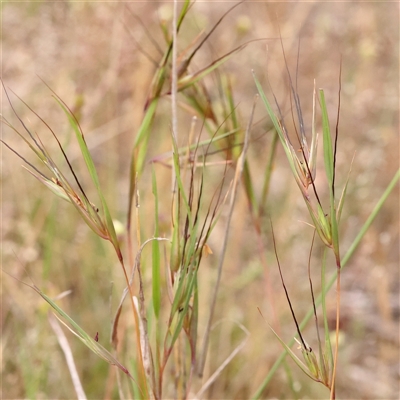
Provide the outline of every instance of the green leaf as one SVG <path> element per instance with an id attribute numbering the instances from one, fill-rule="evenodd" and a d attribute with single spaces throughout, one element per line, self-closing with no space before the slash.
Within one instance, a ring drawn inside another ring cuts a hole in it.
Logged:
<path id="1" fill-rule="evenodd" d="M 260 201 L 259 204 L 259 216 L 261 215 L 263 210 L 265 210 L 266 204 L 267 199 L 269 191 L 271 179 L 276 152 L 278 141 L 278 135 L 276 131 L 277 130 L 273 130 L 268 159 L 265 169 L 264 176 L 264 180 L 262 188 Z"/>
<path id="2" fill-rule="evenodd" d="M 155 112 L 157 108 L 159 97 L 155 97 L 151 102 L 146 110 L 146 112 L 135 138 L 134 147 L 135 148 L 141 143 L 144 137 L 149 135 L 149 129 L 155 115 Z"/>
<path id="3" fill-rule="evenodd" d="M 329 229 L 327 232 L 327 227 L 329 227 L 329 225 L 326 219 L 322 209 L 318 203 L 317 206 L 317 210 L 318 208 L 317 214 L 312 207 L 312 206 L 308 200 L 305 201 L 306 204 L 315 227 L 320 238 L 326 246 L 331 246 L 330 237 L 330 233 Z"/>
<path id="4" fill-rule="evenodd" d="M 56 95 L 53 96 L 63 110 L 67 117 L 77 139 L 83 157 L 93 183 L 96 189 L 101 202 L 101 206 L 105 219 L 105 224 L 109 235 L 109 239 L 112 243 L 117 252 L 120 259 L 122 259 L 122 255 L 119 246 L 119 244 L 112 219 L 105 199 L 100 187 L 100 184 L 95 166 L 78 122 L 72 113 L 62 100 Z M 94 214 L 98 214 L 92 205 L 88 202 L 88 210 L 93 208 Z"/>
<path id="5" fill-rule="evenodd" d="M 324 90 L 320 89 L 320 99 L 322 114 L 323 136 L 324 159 L 326 174 L 329 182 L 330 204 L 331 211 L 330 214 L 330 230 L 333 249 L 338 263 L 340 259 L 339 244 L 339 239 L 337 217 L 335 204 L 334 181 L 334 171 L 335 163 L 331 137 L 330 132 L 329 120 L 326 105 L 324 94 Z"/>
<path id="6" fill-rule="evenodd" d="M 316 171 L 317 151 L 318 143 L 318 134 L 316 130 L 316 97 L 315 82 L 314 80 L 313 102 L 312 126 L 312 138 L 310 151 L 309 162 L 309 167 L 311 171 L 312 177 L 314 179 L 315 179 Z"/>
<path id="7" fill-rule="evenodd" d="M 172 333 L 169 339 L 166 343 L 168 351 L 172 348 L 178 337 L 182 329 L 184 320 L 188 312 L 190 300 L 192 296 L 196 281 L 197 271 L 193 271 L 188 274 L 188 280 L 185 279 L 185 290 L 177 291 L 174 301 L 173 307 L 171 311 L 171 317 L 172 325 L 170 329 L 172 328 Z M 183 283 L 184 279 L 183 278 L 179 286 L 183 288 Z M 183 297 L 181 297 L 181 293 L 185 293 Z M 173 309 L 174 313 L 172 314 Z"/>
<path id="8" fill-rule="evenodd" d="M 64 189 L 55 183 L 51 180 L 30 170 L 30 169 L 23 166 L 26 170 L 43 184 L 49 189 L 56 195 L 61 198 L 67 201 L 72 203 L 71 199 L 69 198 Z"/>
<path id="9" fill-rule="evenodd" d="M 27 285 L 38 293 L 58 314 L 61 317 L 67 321 L 69 325 L 66 324 L 62 319 L 58 318 L 59 320 L 93 352 L 106 361 L 110 364 L 117 367 L 132 379 L 133 378 L 128 370 L 110 353 L 98 342 L 96 341 L 89 335 L 65 312 L 50 298 L 38 288 L 34 285 Z"/>
<path id="10" fill-rule="evenodd" d="M 351 162 L 350 167 L 346 181 L 340 197 L 338 206 L 337 211 L 337 219 L 338 223 L 340 222 L 342 211 L 346 194 L 351 172 L 354 159 L 354 155 L 353 158 Z"/>
<path id="11" fill-rule="evenodd" d="M 319 225 L 321 228 L 322 233 L 325 239 L 326 239 L 325 244 L 326 242 L 329 247 L 332 245 L 331 226 L 329 219 L 330 218 L 325 215 L 324 211 L 319 203 L 317 205 L 318 219 Z"/>
<path id="12" fill-rule="evenodd" d="M 243 179 L 244 187 L 248 202 L 251 208 L 251 212 L 254 213 L 258 209 L 257 200 L 256 194 L 254 190 L 254 186 L 251 177 L 250 169 L 249 164 L 247 160 L 245 160 L 242 179 Z"/>
<path id="13" fill-rule="evenodd" d="M 301 190 L 302 185 L 299 179 L 298 170 L 296 167 L 294 160 L 298 160 L 296 154 L 293 148 L 288 141 L 284 132 L 281 124 L 272 108 L 272 107 L 265 94 L 260 83 L 253 73 L 253 76 L 258 90 L 261 98 L 265 106 L 275 129 L 278 134 L 291 168 L 293 174 Z"/>
<path id="14" fill-rule="evenodd" d="M 334 170 L 334 157 L 333 152 L 332 141 L 330 131 L 329 120 L 326 105 L 324 94 L 324 92 L 321 88 L 319 92 L 320 94 L 320 99 L 322 115 L 323 140 L 324 160 L 326 173 L 331 190 L 333 186 Z"/>

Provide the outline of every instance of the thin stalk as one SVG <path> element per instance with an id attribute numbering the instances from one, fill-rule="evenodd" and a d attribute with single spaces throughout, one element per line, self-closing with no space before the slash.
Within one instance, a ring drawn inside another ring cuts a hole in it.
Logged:
<path id="1" fill-rule="evenodd" d="M 338 354 L 339 342 L 340 316 L 340 285 L 341 271 L 340 260 L 337 260 L 337 269 L 336 292 L 336 325 L 335 346 L 334 359 L 332 377 L 330 396 L 330 400 L 335 400 L 335 384 L 337 369 Z"/>
<path id="2" fill-rule="evenodd" d="M 286 298 L 288 302 L 289 306 L 294 322 L 295 323 L 297 332 L 301 342 L 301 344 L 304 350 L 308 351 L 310 349 L 306 344 L 302 336 L 294 311 L 284 280 L 278 256 L 275 237 L 273 228 L 272 221 L 270 221 L 271 225 L 271 230 L 272 234 L 274 251 L 278 266 L 280 278 L 285 294 Z"/>
<path id="3" fill-rule="evenodd" d="M 316 230 L 314 230 L 309 256 L 308 265 L 308 275 L 312 300 L 314 316 L 315 324 L 317 335 L 319 352 L 320 368 L 322 369 L 323 383 L 326 384 L 326 376 L 327 376 L 324 359 L 323 354 L 321 338 L 318 323 L 317 311 L 315 301 L 315 297 L 314 292 L 311 275 L 311 258 L 313 246 L 314 243 Z M 322 278 L 324 280 L 326 275 L 323 273 Z"/>

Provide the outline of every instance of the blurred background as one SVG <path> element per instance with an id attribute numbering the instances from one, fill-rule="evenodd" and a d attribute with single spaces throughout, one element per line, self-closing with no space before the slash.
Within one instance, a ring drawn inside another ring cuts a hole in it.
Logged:
<path id="1" fill-rule="evenodd" d="M 290 115 L 290 95 L 280 33 L 289 70 L 296 80 L 306 128 L 310 133 L 314 79 L 318 88 L 324 88 L 332 127 L 337 113 L 340 63 L 342 58 L 342 84 L 336 183 L 342 191 L 354 156 L 340 230 L 342 251 L 344 255 L 399 167 L 399 40 L 398 3 L 317 2 L 244 2 L 227 15 L 192 61 L 191 71 L 199 70 L 238 46 L 250 42 L 217 70 L 229 79 L 241 125 L 246 127 L 256 89 L 252 69 L 272 101 L 274 93 L 284 114 Z M 76 112 L 93 156 L 112 215 L 124 225 L 126 221 L 130 156 L 155 69 L 161 58 L 156 46 L 166 49 L 161 23 L 171 29 L 172 2 L 34 2 L 22 3 L 2 2 L 2 78 L 17 113 L 42 140 L 57 161 L 63 159 L 51 134 L 11 91 L 13 91 L 49 124 L 61 140 L 90 193 L 89 179 L 67 120 L 41 78 Z M 240 187 L 234 212 L 205 373 L 206 380 L 244 338 L 240 323 L 251 333 L 245 345 L 203 397 L 248 399 L 260 386 L 282 349 L 256 308 L 287 342 L 295 335 L 295 328 L 280 281 L 271 239 L 270 218 L 273 222 L 284 277 L 298 318 L 302 319 L 311 306 L 306 267 L 313 234 L 302 197 L 293 179 L 284 153 L 279 144 L 260 232 L 255 227 L 244 190 Z M 108 346 L 112 317 L 125 282 L 111 247 L 94 236 L 70 205 L 54 196 L 21 167 L 21 160 L 2 145 L 2 270 L 28 283 L 32 281 L 52 298 L 67 290 L 73 291 L 60 304 L 87 332 L 98 332 L 103 345 Z M 399 395 L 399 196 L 398 187 L 389 198 L 342 274 L 342 316 L 337 395 L 344 399 L 397 399 Z M 75 394 L 63 356 L 47 318 L 48 307 L 36 293 L 7 275 L 2 273 L 2 399 L 34 398 L 38 399 L 75 398 Z M 139 182 L 141 231 L 143 241 L 154 234 L 150 161 L 171 150 L 171 120 L 169 95 L 160 101 L 150 139 L 146 166 Z M 263 393 L 264 399 L 327 398 L 327 389 L 309 380 L 288 358 Z M 181 28 L 178 47 L 181 52 L 207 33 L 234 2 L 195 2 Z M 271 139 L 270 124 L 262 101 L 258 102 L 248 156 L 249 168 L 256 193 L 260 195 Z M 88 399 L 104 398 L 109 366 L 89 351 L 83 344 L 67 333 Z M 214 254 L 204 259 L 199 274 L 201 314 L 199 331 L 202 335 L 227 217 L 222 215 L 208 243 Z M 159 163 L 154 167 L 159 185 L 161 223 L 170 226 L 171 170 Z M 225 154 L 217 153 L 204 174 L 212 192 L 222 177 Z M 22 139 L 2 124 L 2 139 L 32 162 L 36 161 Z M 179 111 L 180 145 L 186 145 L 192 113 L 183 107 Z M 318 293 L 321 247 L 315 246 L 311 263 L 315 286 Z M 215 74 L 203 80 L 212 101 L 220 96 Z M 17 126 L 18 122 L 2 90 L 2 115 Z M 311 346 L 316 346 L 315 332 L 311 322 L 303 334 Z M 335 306 L 333 289 L 328 306 L 334 327 Z M 324 175 L 321 147 L 317 176 Z M 329 259 L 329 275 L 334 273 L 334 263 Z M 320 192 L 328 195 L 322 180 Z"/>

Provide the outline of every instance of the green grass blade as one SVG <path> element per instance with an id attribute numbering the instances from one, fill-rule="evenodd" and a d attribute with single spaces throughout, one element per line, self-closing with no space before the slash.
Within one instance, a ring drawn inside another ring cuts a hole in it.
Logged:
<path id="1" fill-rule="evenodd" d="M 297 157 L 293 157 L 292 150 L 287 143 L 285 135 L 282 128 L 281 124 L 276 116 L 275 112 L 273 111 L 272 107 L 265 94 L 260 83 L 253 73 L 253 75 L 258 91 L 263 102 L 267 110 L 269 116 L 277 133 L 278 133 L 281 143 L 283 147 L 291 168 L 292 172 L 295 177 L 297 182 L 297 175 L 298 177 L 297 171 L 293 159 Z M 298 183 L 300 186 L 299 182 Z"/>
<path id="2" fill-rule="evenodd" d="M 251 177 L 250 169 L 248 161 L 246 160 L 244 164 L 243 173 L 242 177 L 245 191 L 249 205 L 250 205 L 252 215 L 254 213 L 259 209 L 258 208 L 257 201 L 257 197 L 255 192 L 253 183 Z"/>
<path id="3" fill-rule="evenodd" d="M 324 214 L 322 209 L 318 203 L 317 206 L 317 212 L 315 212 L 311 205 L 309 201 L 305 201 L 310 215 L 319 236 L 323 242 L 327 246 L 331 246 L 330 237 L 330 230 Z"/>
<path id="4" fill-rule="evenodd" d="M 337 209 L 337 219 L 338 223 L 340 222 L 342 211 L 346 194 L 349 181 L 354 159 L 354 155 L 353 158 L 351 162 L 350 167 L 346 181 L 340 197 Z"/>
<path id="5" fill-rule="evenodd" d="M 71 126 L 74 132 L 78 142 L 81 152 L 90 175 L 93 182 L 98 189 L 100 185 L 95 166 L 87 146 L 83 135 L 77 121 L 74 117 L 70 110 L 65 105 L 62 100 L 55 96 L 53 96 L 66 115 Z"/>
<path id="6" fill-rule="evenodd" d="M 38 293 L 58 314 L 61 317 L 67 321 L 73 328 L 73 329 L 64 322 L 59 318 L 60 321 L 85 344 L 90 350 L 109 363 L 109 364 L 114 365 L 120 369 L 131 378 L 132 377 L 128 370 L 110 353 L 99 343 L 96 341 L 89 335 L 66 313 L 50 298 L 38 288 L 35 286 L 27 285 Z"/>
<path id="7" fill-rule="evenodd" d="M 311 171 L 312 177 L 314 179 L 315 179 L 316 171 L 317 151 L 318 143 L 318 134 L 316 128 L 316 97 L 315 82 L 314 80 L 313 101 L 312 124 L 312 137 L 310 149 L 309 167 Z"/>
<path id="8" fill-rule="evenodd" d="M 332 140 L 330 132 L 329 120 L 325 100 L 324 91 L 320 88 L 320 101 L 322 113 L 323 137 L 324 160 L 326 173 L 329 182 L 330 204 L 330 219 L 332 243 L 336 258 L 338 261 L 340 259 L 339 246 L 339 240 L 337 216 L 335 201 L 334 177 L 335 175 L 334 171 L 335 165 L 334 153 L 332 144 Z"/>
<path id="9" fill-rule="evenodd" d="M 72 113 L 62 100 L 55 95 L 54 98 L 63 110 L 67 117 L 76 137 L 83 157 L 91 178 L 94 184 L 101 202 L 102 209 L 105 219 L 105 224 L 110 237 L 109 238 L 116 250 L 120 259 L 123 257 L 119 249 L 119 244 L 112 219 L 112 218 L 103 194 L 100 187 L 100 183 L 94 163 L 79 125 L 78 122 Z M 92 208 L 88 203 L 88 209 Z"/>
<path id="10" fill-rule="evenodd" d="M 170 335 L 166 343 L 166 348 L 167 352 L 171 349 L 178 338 L 183 326 L 184 321 L 189 310 L 189 305 L 194 291 L 197 286 L 197 270 L 199 258 L 199 254 L 197 250 L 197 235 L 200 224 L 200 219 L 197 219 L 196 223 L 190 230 L 189 234 L 190 236 L 186 244 L 185 258 L 182 261 L 182 266 L 179 272 L 180 276 L 176 278 L 177 288 L 175 292 L 174 299 L 171 309 L 169 322 L 170 320 Z"/>
<path id="11" fill-rule="evenodd" d="M 334 169 L 334 157 L 333 152 L 332 141 L 330 131 L 329 121 L 325 99 L 324 92 L 321 88 L 319 92 L 320 94 L 320 99 L 322 115 L 323 142 L 323 148 L 325 167 L 327 177 L 331 188 L 332 188 L 333 184 L 334 172 L 333 167 Z"/>
<path id="12" fill-rule="evenodd" d="M 272 174 L 273 166 L 275 158 L 278 141 L 278 134 L 276 130 L 273 130 L 269 153 L 268 155 L 268 159 L 266 167 L 264 174 L 264 179 L 259 205 L 259 216 L 261 216 L 265 209 L 265 204 L 266 204 L 269 191 L 271 178 Z"/>
<path id="13" fill-rule="evenodd" d="M 367 231 L 375 219 L 382 207 L 385 202 L 394 188 L 397 184 L 400 179 L 400 168 L 395 174 L 388 186 L 384 192 L 368 218 L 360 230 L 347 252 L 344 256 L 342 260 L 342 269 L 354 253 L 361 241 Z M 333 279 L 332 282 L 333 285 Z"/>
<path id="14" fill-rule="evenodd" d="M 136 148 L 142 141 L 145 136 L 149 135 L 149 129 L 154 118 L 158 103 L 159 98 L 158 97 L 153 99 L 146 110 L 146 112 L 134 141 L 134 148 Z"/>
<path id="15" fill-rule="evenodd" d="M 178 304 L 180 308 L 175 307 L 175 311 L 172 319 L 177 319 L 177 320 L 173 327 L 172 333 L 167 343 L 167 351 L 169 351 L 174 345 L 182 329 L 184 321 L 188 312 L 189 308 L 189 304 L 192 297 L 193 291 L 195 286 L 196 280 L 197 270 L 190 273 L 186 282 L 186 289 L 182 300 L 176 297 L 179 302 Z"/>
<path id="16" fill-rule="evenodd" d="M 51 191 L 57 196 L 69 202 L 72 202 L 70 198 L 68 197 L 66 193 L 62 188 L 46 177 L 45 177 L 34 172 L 28 168 L 24 166 L 23 166 L 29 173 L 37 179 L 43 184 Z"/>

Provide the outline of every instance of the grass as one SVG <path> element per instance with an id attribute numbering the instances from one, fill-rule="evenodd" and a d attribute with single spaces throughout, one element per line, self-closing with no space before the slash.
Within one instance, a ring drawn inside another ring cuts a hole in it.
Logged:
<path id="1" fill-rule="evenodd" d="M 285 355 L 279 342 L 257 310 L 298 357 L 303 357 L 293 344 L 296 331 L 276 263 L 277 256 L 296 319 L 307 346 L 323 349 L 329 338 L 333 343 L 328 386 L 336 388 L 337 398 L 395 398 L 398 341 L 395 334 L 397 325 L 398 227 L 398 156 L 396 91 L 398 56 L 394 51 L 396 34 L 393 4 L 254 4 L 179 4 L 176 20 L 177 53 L 172 46 L 173 4 L 139 3 L 135 9 L 117 3 L 3 3 L 3 32 L 16 32 L 3 38 L 3 80 L 16 114 L 3 94 L 3 141 L 31 164 L 26 164 L 58 197 L 20 168 L 21 160 L 3 146 L 2 202 L 3 334 L 3 398 L 100 398 L 104 397 L 149 398 L 328 398 L 329 390 L 313 382 Z M 301 154 L 287 146 L 278 121 L 284 117 L 291 142 L 296 140 L 292 113 L 301 112 L 309 142 L 314 111 L 319 140 L 315 184 L 299 196 L 302 173 L 306 177 L 313 168 L 301 169 Z M 334 139 L 340 57 L 343 61 L 341 103 L 337 147 L 329 148 L 328 126 Z M 310 294 L 309 273 L 311 278 L 323 344 L 318 345 Z M 337 231 L 326 221 L 335 220 L 354 155 Z M 342 267 L 339 307 L 332 288 Z M 325 90 L 313 108 L 313 80 Z M 16 128 L 33 146 L 30 150 L 7 124 Z M 310 253 L 314 229 L 302 222 L 320 227 Z M 286 67 L 290 70 L 295 91 L 291 93 Z M 259 89 L 261 96 L 252 112 L 253 97 Z M 50 91 L 35 72 L 57 93 L 55 102 Z M 28 136 L 16 115 L 24 122 L 32 136 Z M 286 61 L 279 38 L 277 14 Z M 27 22 L 23 27 L 14 24 L 22 18 Z M 303 203 L 310 193 L 311 208 Z M 129 297 L 120 308 L 123 292 Z M 334 364 L 336 384 L 331 386 Z M 326 275 L 320 276 L 323 259 Z M 305 365 L 315 371 L 317 363 Z"/>

